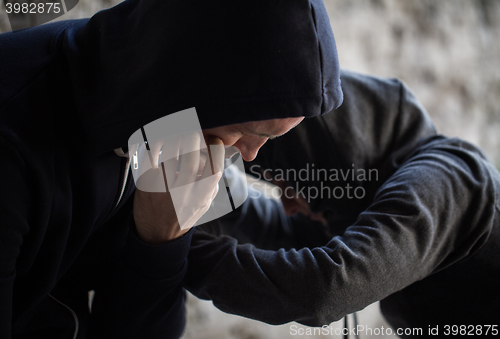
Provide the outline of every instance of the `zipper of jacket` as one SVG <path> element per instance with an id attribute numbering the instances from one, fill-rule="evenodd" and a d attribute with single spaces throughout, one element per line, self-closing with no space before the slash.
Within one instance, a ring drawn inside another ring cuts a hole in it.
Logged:
<path id="1" fill-rule="evenodd" d="M 119 204 L 123 196 L 126 186 L 128 177 L 130 161 L 130 158 L 127 158 L 124 175 L 124 181 L 123 179 L 120 195 L 116 204 L 114 208 L 116 208 Z"/>
<path id="2" fill-rule="evenodd" d="M 48 296 L 58 303 L 64 307 L 70 312 L 73 317 L 75 324 L 75 329 L 73 337 L 73 339 L 76 339 L 78 334 L 79 328 L 79 322 L 78 318 L 76 314 L 71 308 L 54 297 L 50 294 Z"/>

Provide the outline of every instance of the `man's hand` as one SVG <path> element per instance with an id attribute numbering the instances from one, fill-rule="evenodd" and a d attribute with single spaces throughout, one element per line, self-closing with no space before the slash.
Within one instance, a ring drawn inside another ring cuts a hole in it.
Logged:
<path id="1" fill-rule="evenodd" d="M 185 234 L 209 208 L 218 191 L 218 183 L 223 172 L 224 148 L 222 141 L 217 138 L 209 137 L 206 142 L 209 152 L 199 150 L 187 153 L 177 159 L 172 159 L 162 162 L 160 166 L 153 167 L 143 174 L 139 180 L 137 187 L 146 187 L 152 183 L 164 183 L 167 192 L 145 192 L 137 188 L 135 193 L 133 211 L 138 238 L 148 244 L 162 244 Z M 199 136 L 191 136 L 180 141 L 176 147 L 188 149 L 193 149 L 193 145 L 200 144 Z M 152 143 L 149 147 L 153 159 L 157 159 L 159 151 L 164 145 L 159 146 Z"/>
<path id="2" fill-rule="evenodd" d="M 274 179 L 270 181 L 275 185 L 281 188 L 281 199 L 286 215 L 291 216 L 295 214 L 300 213 L 308 217 L 312 220 L 321 222 L 324 227 L 327 227 L 327 222 L 322 213 L 313 213 L 310 208 L 308 203 L 303 197 L 299 195 L 292 189 L 288 187 L 286 183 L 282 180 L 274 180 Z M 290 190 L 292 194 L 290 196 Z"/>

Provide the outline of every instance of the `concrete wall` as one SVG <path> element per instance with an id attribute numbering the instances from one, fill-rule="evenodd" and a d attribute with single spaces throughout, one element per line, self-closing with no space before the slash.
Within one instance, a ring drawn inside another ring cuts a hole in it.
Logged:
<path id="1" fill-rule="evenodd" d="M 480 146 L 499 167 L 500 161 L 500 1 L 494 0 L 473 1 L 469 0 L 326 0 L 326 4 L 337 41 L 341 66 L 362 72 L 387 77 L 397 77 L 403 80 L 412 88 L 434 119 L 441 133 L 460 137 Z"/>

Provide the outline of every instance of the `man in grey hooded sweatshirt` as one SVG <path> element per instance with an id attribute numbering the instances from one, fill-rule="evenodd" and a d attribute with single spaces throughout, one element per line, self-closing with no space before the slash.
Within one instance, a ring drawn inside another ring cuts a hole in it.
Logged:
<path id="1" fill-rule="evenodd" d="M 247 173 L 280 185 L 282 203 L 267 199 L 258 191 L 249 192 L 251 197 L 237 212 L 195 231 L 189 256 L 190 267 L 186 280 L 187 288 L 198 297 L 211 300 L 221 310 L 273 324 L 281 324 L 294 321 L 310 326 L 324 326 L 379 300 L 383 315 L 400 337 L 427 336 L 431 327 L 441 336 L 465 334 L 482 335 L 499 335 L 500 309 L 500 174 L 478 148 L 462 140 L 439 135 L 426 111 L 402 82 L 392 79 L 384 79 L 343 71 L 341 75 L 344 102 L 340 108 L 325 115 L 306 119 L 291 132 L 265 145 L 254 162 L 248 164 Z"/>

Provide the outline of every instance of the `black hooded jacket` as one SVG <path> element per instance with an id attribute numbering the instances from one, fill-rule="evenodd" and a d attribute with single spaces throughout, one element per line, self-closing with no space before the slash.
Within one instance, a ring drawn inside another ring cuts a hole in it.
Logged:
<path id="1" fill-rule="evenodd" d="M 131 134 L 146 123 L 187 108 L 196 107 L 202 128 L 207 128 L 248 121 L 276 118 L 321 115 L 339 106 L 342 100 L 336 50 L 326 11 L 321 1 L 315 0 L 233 2 L 130 0 L 88 19 L 59 22 L 0 35 L 0 145 L 3 161 L 0 170 L 0 338 L 177 338 L 184 328 L 184 294 L 181 285 L 185 272 L 191 233 L 161 246 L 146 245 L 135 237 L 132 210 L 134 184 L 128 173 L 127 159 L 118 157 L 112 150 L 125 146 Z M 91 313 L 87 307 L 89 290 L 95 291 Z"/>

